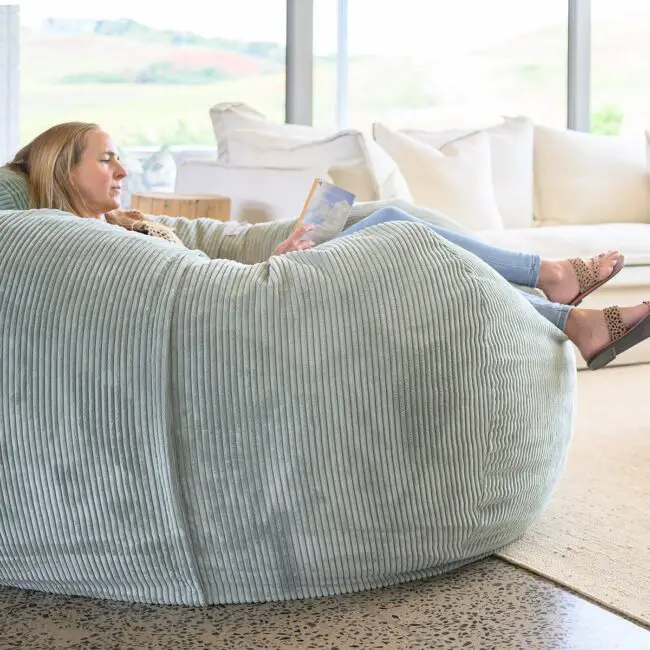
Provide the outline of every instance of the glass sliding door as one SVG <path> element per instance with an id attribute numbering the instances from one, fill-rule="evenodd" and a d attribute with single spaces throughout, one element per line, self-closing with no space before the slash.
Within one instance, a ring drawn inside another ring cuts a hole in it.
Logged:
<path id="1" fill-rule="evenodd" d="M 567 92 L 568 0 L 549 0 L 527 4 L 518 0 L 462 0 L 452 3 L 447 0 L 402 0 L 398 3 L 378 3 L 373 0 L 351 0 L 348 4 L 347 117 L 350 125 L 366 128 L 375 120 L 385 121 L 397 126 L 429 125 L 443 127 L 494 121 L 503 115 L 526 115 L 543 124 L 560 127 L 566 126 Z M 320 4 L 320 35 L 314 37 L 322 58 L 315 60 L 315 120 L 318 125 L 333 127 L 337 119 L 336 22 L 337 0 L 315 0 L 317 11 Z"/>
<path id="2" fill-rule="evenodd" d="M 339 20 L 338 10 L 339 6 L 339 0 L 313 0 L 314 6 L 313 67 L 313 125 L 320 128 L 335 130 L 344 126 L 339 119 L 339 101 L 343 102 L 345 110 L 347 110 L 347 95 L 340 95 L 340 68 L 338 64 L 340 57 L 345 57 L 343 64 L 346 69 L 349 65 L 345 51 L 341 51 L 338 38 Z"/>

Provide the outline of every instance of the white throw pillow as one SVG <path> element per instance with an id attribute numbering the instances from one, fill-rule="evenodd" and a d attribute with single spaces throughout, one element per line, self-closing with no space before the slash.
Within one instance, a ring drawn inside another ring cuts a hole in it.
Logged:
<path id="1" fill-rule="evenodd" d="M 431 209 L 439 210 L 470 229 L 497 229 L 504 227 L 496 202 L 492 185 L 490 146 L 488 136 L 482 132 L 457 140 L 438 149 L 391 129 L 380 123 L 374 123 L 374 136 L 379 145 L 395 160 L 407 183 L 415 203 Z"/>
<path id="2" fill-rule="evenodd" d="M 503 123 L 481 130 L 489 136 L 491 153 L 492 175 L 493 186 L 496 202 L 506 228 L 518 228 L 531 227 L 533 223 L 533 162 L 534 124 L 529 118 L 523 117 L 505 118 Z M 401 132 L 438 149 L 455 140 L 473 135 L 478 130 L 431 131 L 406 129 Z"/>
<path id="3" fill-rule="evenodd" d="M 412 200 L 408 187 L 396 164 L 376 143 L 359 131 L 349 130 L 331 134 L 308 126 L 274 123 L 258 112 L 244 104 L 216 104 L 210 111 L 213 126 L 219 149 L 219 159 L 225 163 L 298 167 L 313 166 L 326 166 L 334 183 L 354 193 L 358 201 L 401 199 L 408 201 Z"/>
<path id="4" fill-rule="evenodd" d="M 218 147 L 220 162 L 231 162 L 228 147 L 229 141 L 228 137 L 231 132 L 241 130 L 262 131 L 284 137 L 293 142 L 306 142 L 329 136 L 331 132 L 310 126 L 291 124 L 279 124 L 270 120 L 264 115 L 244 103 L 225 102 L 216 104 L 210 108 L 210 116 Z"/>
<path id="5" fill-rule="evenodd" d="M 297 218 L 301 212 L 315 177 L 320 177 L 329 180 L 326 172 L 319 167 L 298 169 L 261 166 L 240 166 L 205 160 L 187 160 L 179 168 L 176 181 L 175 192 L 179 194 L 206 194 L 223 195 L 231 198 L 231 219 L 255 223 Z"/>
<path id="6" fill-rule="evenodd" d="M 562 131 L 540 126 L 535 126 L 535 221 L 541 226 L 625 222 L 650 223 L 650 184 L 645 149 L 647 144 L 641 136 L 636 140 L 613 136 L 606 136 L 570 131 Z"/>

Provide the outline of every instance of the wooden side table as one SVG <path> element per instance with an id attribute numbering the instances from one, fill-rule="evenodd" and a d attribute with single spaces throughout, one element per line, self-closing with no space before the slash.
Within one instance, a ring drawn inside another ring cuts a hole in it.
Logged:
<path id="1" fill-rule="evenodd" d="M 183 217 L 190 219 L 203 218 L 208 218 L 226 221 L 230 220 L 231 204 L 230 198 L 216 195 L 184 195 L 168 193 L 134 193 L 131 198 L 131 208 L 147 214 Z"/>

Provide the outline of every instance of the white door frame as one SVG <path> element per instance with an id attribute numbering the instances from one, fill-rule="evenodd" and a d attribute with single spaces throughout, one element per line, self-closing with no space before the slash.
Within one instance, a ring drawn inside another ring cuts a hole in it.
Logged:
<path id="1" fill-rule="evenodd" d="M 287 25 L 286 36 L 286 80 L 285 119 L 287 123 L 309 125 L 313 124 L 313 18 L 314 12 L 313 8 L 314 0 L 286 0 Z"/>
<path id="2" fill-rule="evenodd" d="M 19 9 L 18 5 L 0 5 L 0 166 L 8 161 L 17 152 L 19 145 Z"/>
<path id="3" fill-rule="evenodd" d="M 568 48 L 567 91 L 567 128 L 580 131 L 590 132 L 591 88 L 591 0 L 568 0 Z"/>

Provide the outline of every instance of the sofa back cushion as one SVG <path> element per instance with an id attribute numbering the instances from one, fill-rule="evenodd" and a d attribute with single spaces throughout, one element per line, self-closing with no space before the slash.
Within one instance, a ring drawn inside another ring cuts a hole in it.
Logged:
<path id="1" fill-rule="evenodd" d="M 571 131 L 562 131 L 536 125 L 534 166 L 535 172 L 535 215 L 537 224 L 544 226 L 576 224 L 575 225 L 623 222 L 650 223 L 650 177 L 646 157 L 646 138 L 630 139 L 612 136 L 604 136 Z"/>
<path id="2" fill-rule="evenodd" d="M 332 133 L 306 126 L 274 123 L 244 104 L 219 104 L 212 107 L 210 113 L 217 142 L 220 162 L 239 165 L 303 168 L 325 167 L 334 183 L 354 193 L 358 201 L 401 199 L 408 201 L 412 199 L 407 184 L 394 161 L 370 138 L 359 131 L 351 130 Z"/>
<path id="3" fill-rule="evenodd" d="M 496 201 L 505 228 L 525 228 L 533 225 L 533 159 L 534 123 L 528 118 L 524 117 L 507 118 L 500 124 L 481 130 L 489 137 L 493 188 Z M 404 129 L 403 133 L 437 149 L 453 141 L 472 136 L 478 130 L 474 129 L 436 131 L 430 131 L 419 129 Z"/>
<path id="4" fill-rule="evenodd" d="M 29 189 L 26 181 L 21 175 L 11 171 L 4 167 L 0 167 L 0 210 L 26 210 L 29 206 Z"/>
<path id="5" fill-rule="evenodd" d="M 504 227 L 493 192 L 489 141 L 486 135 L 480 131 L 471 137 L 454 141 L 439 149 L 435 148 L 379 123 L 374 123 L 374 138 L 397 163 L 407 182 L 416 204 L 435 210 L 439 210 L 469 229 L 499 229 Z"/>

